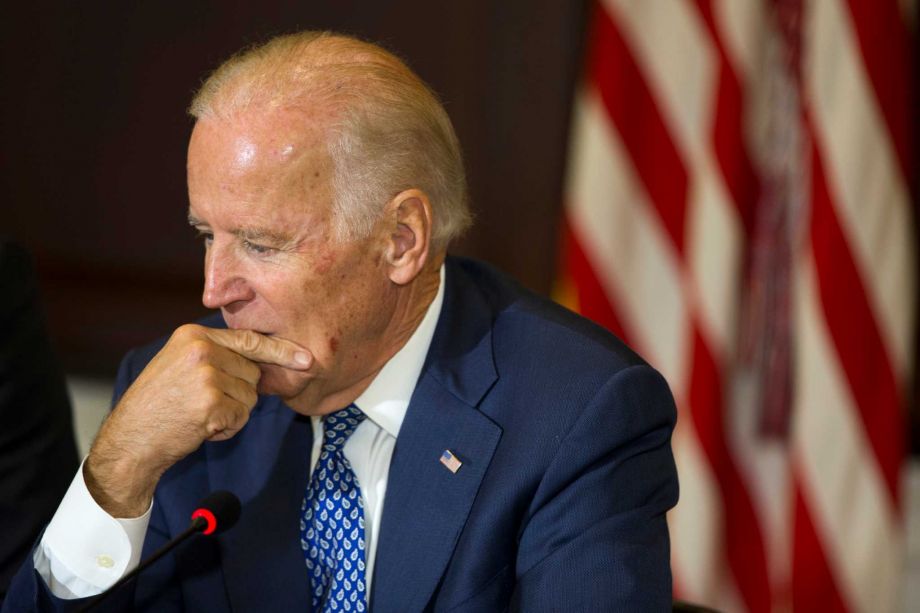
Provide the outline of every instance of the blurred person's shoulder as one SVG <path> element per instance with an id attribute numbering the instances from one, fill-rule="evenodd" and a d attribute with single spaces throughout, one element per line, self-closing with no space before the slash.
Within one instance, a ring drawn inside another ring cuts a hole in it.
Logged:
<path id="1" fill-rule="evenodd" d="M 26 249 L 14 241 L 0 237 L 0 296 L 4 296 L 0 303 L 0 323 L 6 329 L 10 329 L 5 325 L 10 323 L 23 308 L 37 299 L 37 284 L 32 257 Z"/>

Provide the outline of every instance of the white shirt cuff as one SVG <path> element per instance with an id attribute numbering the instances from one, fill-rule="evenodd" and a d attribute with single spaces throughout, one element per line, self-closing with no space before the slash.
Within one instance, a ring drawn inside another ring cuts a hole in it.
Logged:
<path id="1" fill-rule="evenodd" d="M 153 504 L 140 518 L 114 519 L 96 503 L 86 487 L 82 464 L 35 551 L 33 558 L 34 567 L 56 597 L 68 599 L 92 596 L 102 592 L 138 565 Z"/>

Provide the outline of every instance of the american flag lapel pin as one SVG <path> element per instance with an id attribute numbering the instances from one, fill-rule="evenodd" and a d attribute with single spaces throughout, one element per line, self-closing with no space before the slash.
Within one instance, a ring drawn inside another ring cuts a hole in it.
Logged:
<path id="1" fill-rule="evenodd" d="M 456 473 L 462 465 L 462 462 L 448 449 L 441 454 L 440 462 L 449 470 L 453 473 Z"/>

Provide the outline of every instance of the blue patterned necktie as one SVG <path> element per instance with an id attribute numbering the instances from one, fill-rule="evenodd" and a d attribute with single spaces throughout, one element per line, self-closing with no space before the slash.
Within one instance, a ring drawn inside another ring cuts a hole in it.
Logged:
<path id="1" fill-rule="evenodd" d="M 324 440 L 321 454 L 313 472 L 302 507 L 303 515 L 300 523 L 301 543 L 310 577 L 312 590 L 312 612 L 353 611 L 366 612 L 365 549 L 364 507 L 357 478 L 343 452 L 344 444 L 365 416 L 354 404 L 324 418 Z"/>

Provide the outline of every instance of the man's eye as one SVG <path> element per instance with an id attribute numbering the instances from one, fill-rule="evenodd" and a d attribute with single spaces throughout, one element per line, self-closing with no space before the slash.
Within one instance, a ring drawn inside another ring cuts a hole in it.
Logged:
<path id="1" fill-rule="evenodd" d="M 209 232 L 202 231 L 198 231 L 197 235 L 199 239 L 200 239 L 204 242 L 205 246 L 209 246 L 213 241 L 213 234 Z"/>
<path id="2" fill-rule="evenodd" d="M 243 243 L 245 249 L 251 252 L 260 255 L 270 254 L 275 250 L 273 248 L 261 245 L 244 240 Z"/>

